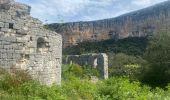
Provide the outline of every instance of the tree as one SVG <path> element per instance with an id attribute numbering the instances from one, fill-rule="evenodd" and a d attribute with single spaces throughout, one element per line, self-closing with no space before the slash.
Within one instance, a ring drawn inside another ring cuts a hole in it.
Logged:
<path id="1" fill-rule="evenodd" d="M 154 35 L 149 44 L 146 50 L 144 58 L 148 61 L 148 66 L 146 71 L 145 72 L 143 79 L 143 81 L 152 85 L 153 86 L 163 86 L 168 85 L 166 84 L 170 82 L 170 33 L 166 32 L 162 32 Z"/>

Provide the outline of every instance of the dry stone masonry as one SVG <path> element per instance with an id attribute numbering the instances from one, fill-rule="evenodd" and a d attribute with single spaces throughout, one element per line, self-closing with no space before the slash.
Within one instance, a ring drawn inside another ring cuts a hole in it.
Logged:
<path id="1" fill-rule="evenodd" d="M 30 7 L 26 5 L 14 2 L 13 0 L 0 0 L 0 67 L 10 70 L 11 68 L 20 69 L 28 71 L 30 75 L 31 75 L 42 83 L 48 85 L 53 84 L 51 83 L 56 83 L 60 84 L 61 80 L 61 71 L 62 43 L 62 39 L 61 35 L 43 28 L 43 24 L 37 19 L 31 17 L 30 14 Z"/>
<path id="2" fill-rule="evenodd" d="M 100 74 L 101 77 L 105 79 L 109 78 L 108 77 L 108 57 L 105 53 L 101 53 L 97 54 L 93 53 L 95 54 L 91 54 L 75 55 L 68 55 L 66 59 L 66 63 L 69 64 L 75 63 L 83 66 L 84 65 L 88 65 L 92 66 L 98 70 Z"/>

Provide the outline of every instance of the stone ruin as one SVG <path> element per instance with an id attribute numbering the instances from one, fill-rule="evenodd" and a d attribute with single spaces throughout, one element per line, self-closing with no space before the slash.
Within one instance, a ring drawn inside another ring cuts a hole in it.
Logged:
<path id="1" fill-rule="evenodd" d="M 38 80 L 39 81 L 43 84 L 49 85 L 55 83 L 56 83 L 60 84 L 61 80 L 61 68 L 62 60 L 61 62 L 62 52 L 62 36 L 52 31 L 44 29 L 43 26 L 42 22 L 41 22 L 37 19 L 31 17 L 30 15 L 30 11 L 31 7 L 23 4 L 17 3 L 12 0 L 0 0 L 0 67 L 6 69 L 10 71 L 12 69 L 10 68 L 17 70 L 24 70 L 28 72 L 33 78 Z"/>
<path id="2" fill-rule="evenodd" d="M 102 78 L 107 79 L 108 77 L 108 57 L 105 53 L 101 53 L 97 54 L 93 53 L 95 54 L 91 54 L 75 55 L 68 55 L 66 58 L 66 59 L 65 63 L 70 64 L 74 63 L 77 64 L 81 65 L 81 66 L 85 65 L 89 65 L 97 69 L 99 73 Z"/>

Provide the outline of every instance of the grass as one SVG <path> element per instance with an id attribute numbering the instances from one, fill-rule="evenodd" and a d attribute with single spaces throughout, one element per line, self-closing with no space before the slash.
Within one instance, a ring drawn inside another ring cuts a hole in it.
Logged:
<path id="1" fill-rule="evenodd" d="M 80 71 L 82 74 L 85 69 L 81 69 L 81 66 L 75 65 L 69 66 L 71 65 L 66 65 L 63 69 L 63 76 L 65 76 L 62 81 L 62 85 L 58 86 L 59 85 L 54 84 L 51 86 L 46 86 L 39 83 L 31 79 L 30 78 L 30 77 L 26 72 L 22 71 L 16 71 L 12 73 L 14 74 L 10 74 L 6 71 L 2 71 L 1 69 L 1 72 L 5 72 L 0 74 L 1 76 L 3 75 L 0 80 L 0 99 L 3 100 L 169 100 L 170 98 L 170 85 L 168 85 L 165 89 L 159 88 L 152 89 L 151 87 L 144 85 L 141 83 L 137 81 L 130 81 L 128 78 L 124 77 L 112 77 L 106 80 L 99 80 L 98 82 L 94 83 L 90 81 L 90 79 L 83 76 L 76 76 L 81 73 L 74 71 Z M 72 68 L 72 70 L 69 69 Z"/>

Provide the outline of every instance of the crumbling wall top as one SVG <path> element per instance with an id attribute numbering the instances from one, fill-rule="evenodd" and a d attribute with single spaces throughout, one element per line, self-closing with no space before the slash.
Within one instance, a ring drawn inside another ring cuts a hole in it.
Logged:
<path id="1" fill-rule="evenodd" d="M 0 9 L 10 10 L 9 9 L 12 3 L 14 3 L 14 0 L 0 0 Z"/>
<path id="2" fill-rule="evenodd" d="M 14 0 L 0 0 L 0 5 L 9 4 L 14 2 Z"/>
<path id="3" fill-rule="evenodd" d="M 19 15 L 30 15 L 31 7 L 27 5 L 15 2 L 14 0 L 0 0 L 0 10 L 3 11 L 9 11 L 9 10 L 13 12 L 15 12 Z"/>

